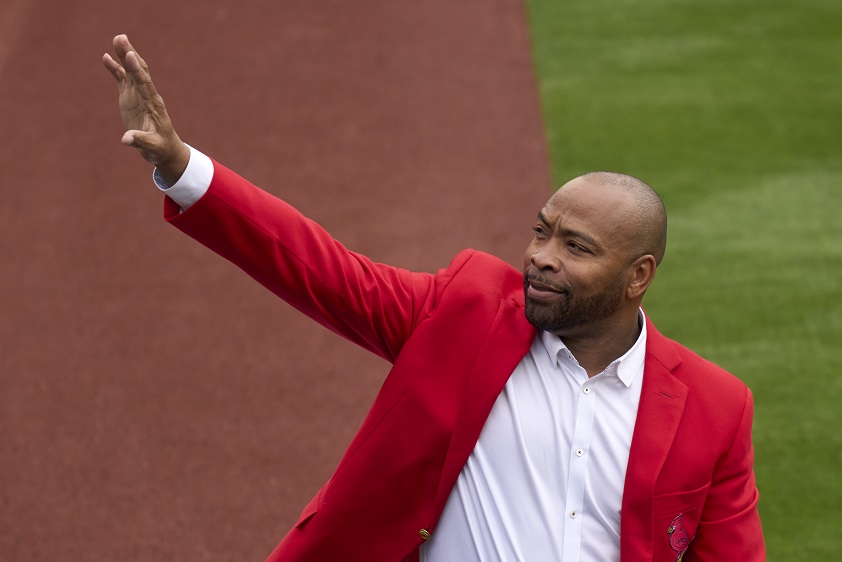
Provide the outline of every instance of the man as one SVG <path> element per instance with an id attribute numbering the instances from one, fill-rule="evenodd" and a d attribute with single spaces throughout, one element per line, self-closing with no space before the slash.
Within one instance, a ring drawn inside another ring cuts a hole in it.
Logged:
<path id="1" fill-rule="evenodd" d="M 622 561 L 764 560 L 765 552 L 758 513 L 751 440 L 752 400 L 749 390 L 733 376 L 658 333 L 639 306 L 666 248 L 666 215 L 660 199 L 644 182 L 626 175 L 600 172 L 574 179 L 559 189 L 539 212 L 522 273 L 483 253 L 467 250 L 437 274 L 414 273 L 375 263 L 346 249 L 294 209 L 179 141 L 145 64 L 123 35 L 113 39 L 118 61 L 106 54 L 102 61 L 118 82 L 120 111 L 127 129 L 122 140 L 156 165 L 155 180 L 166 193 L 164 217 L 176 227 L 226 257 L 286 301 L 325 326 L 394 363 L 366 419 L 332 477 L 307 506 L 268 560 L 431 561 Z"/>

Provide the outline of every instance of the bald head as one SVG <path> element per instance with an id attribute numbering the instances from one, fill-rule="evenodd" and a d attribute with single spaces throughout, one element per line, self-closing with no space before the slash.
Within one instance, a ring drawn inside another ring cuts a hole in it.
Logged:
<path id="1" fill-rule="evenodd" d="M 665 207 L 659 195 L 647 184 L 636 177 L 616 172 L 597 171 L 588 173 L 573 180 L 566 185 L 576 183 L 590 183 L 618 190 L 633 200 L 634 210 L 628 217 L 627 229 L 628 237 L 632 252 L 639 255 L 651 254 L 659 265 L 665 253 L 667 233 L 667 219 Z"/>
<path id="2" fill-rule="evenodd" d="M 595 172 L 566 182 L 547 202 L 536 217 L 535 234 L 524 255 L 524 286 L 527 318 L 534 326 L 563 337 L 594 338 L 619 330 L 632 339 L 637 335 L 640 303 L 654 276 L 657 265 L 664 255 L 666 235 L 666 215 L 660 198 L 647 184 L 633 177 L 617 173 Z"/>

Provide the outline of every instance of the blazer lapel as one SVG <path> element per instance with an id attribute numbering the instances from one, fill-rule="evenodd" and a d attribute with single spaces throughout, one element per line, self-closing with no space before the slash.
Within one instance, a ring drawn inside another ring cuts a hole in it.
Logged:
<path id="1" fill-rule="evenodd" d="M 621 560 L 652 560 L 653 528 L 652 498 L 656 481 L 673 441 L 684 410 L 688 388 L 671 374 L 681 362 L 681 358 L 670 341 L 659 333 L 647 317 L 647 347 L 641 395 L 635 427 L 630 450 L 622 503 L 621 532 Z"/>
<path id="2" fill-rule="evenodd" d="M 517 365 L 529 350 L 537 330 L 526 320 L 523 305 L 509 299 L 501 300 L 496 317 L 489 332 L 482 351 L 478 357 L 464 391 L 462 405 L 445 458 L 441 478 L 434 505 L 434 513 L 437 521 L 464 465 L 472 452 L 494 403 Z"/>

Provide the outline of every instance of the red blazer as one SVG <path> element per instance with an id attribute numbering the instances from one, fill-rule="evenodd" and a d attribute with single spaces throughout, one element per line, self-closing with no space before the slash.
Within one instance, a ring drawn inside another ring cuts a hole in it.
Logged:
<path id="1" fill-rule="evenodd" d="M 296 308 L 332 330 L 393 363 L 375 402 L 330 480 L 307 505 L 296 524 L 270 556 L 269 561 L 385 561 L 418 560 L 418 546 L 435 531 L 442 509 L 499 393 L 535 337 L 535 329 L 525 320 L 522 273 L 490 255 L 468 250 L 459 254 L 447 268 L 435 274 L 416 273 L 375 263 L 344 248 L 317 225 L 280 200 L 262 191 L 216 162 L 210 190 L 183 214 L 167 197 L 164 217 L 179 229 L 226 258 Z M 765 551 L 758 512 L 751 439 L 753 404 L 750 392 L 738 379 L 665 337 L 649 322 L 642 394 L 630 452 L 622 505 L 621 554 L 623 561 L 678 561 L 689 543 L 687 559 L 716 562 L 765 560 Z"/>

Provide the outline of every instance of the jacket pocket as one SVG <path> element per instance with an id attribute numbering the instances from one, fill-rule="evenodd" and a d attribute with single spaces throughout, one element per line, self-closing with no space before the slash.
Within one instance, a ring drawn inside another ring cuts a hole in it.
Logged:
<path id="1" fill-rule="evenodd" d="M 688 550 L 692 551 L 692 544 L 710 486 L 709 483 L 699 489 L 669 494 L 655 495 L 653 499 L 654 547 L 653 552 L 655 560 L 677 560 L 679 555 Z"/>
<path id="2" fill-rule="evenodd" d="M 703 505 L 711 484 L 709 483 L 704 486 L 695 490 L 653 496 L 653 514 L 655 518 L 673 515 L 677 515 L 682 512 L 691 510 Z"/>

